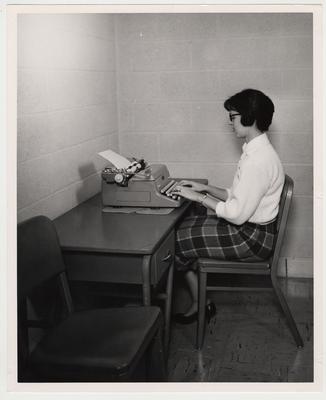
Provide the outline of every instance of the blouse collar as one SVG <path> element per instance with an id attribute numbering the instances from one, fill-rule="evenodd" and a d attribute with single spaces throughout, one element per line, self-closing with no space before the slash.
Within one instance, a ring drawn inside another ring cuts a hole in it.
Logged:
<path id="1" fill-rule="evenodd" d="M 266 145 L 270 144 L 270 142 L 266 134 L 267 133 L 263 133 L 253 139 L 248 143 L 244 143 L 242 148 L 243 150 L 246 154 L 249 154 L 257 150 L 262 147 L 266 146 Z"/>

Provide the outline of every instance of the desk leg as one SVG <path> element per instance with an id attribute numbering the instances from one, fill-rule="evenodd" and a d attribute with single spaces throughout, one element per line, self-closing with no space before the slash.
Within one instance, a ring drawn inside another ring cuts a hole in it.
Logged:
<path id="1" fill-rule="evenodd" d="M 164 348 L 167 349 L 168 347 L 170 336 L 171 307 L 172 303 L 173 278 L 174 270 L 174 263 L 172 262 L 169 267 L 169 269 L 166 286 L 166 291 L 164 295 L 165 305 L 165 310 L 164 317 L 165 321 L 164 328 Z M 148 255 L 143 257 L 142 271 L 143 285 L 142 283 L 143 291 L 143 302 L 144 306 L 151 306 L 151 296 L 150 277 L 150 273 L 151 257 L 152 256 Z"/>
<path id="2" fill-rule="evenodd" d="M 142 270 L 142 275 L 143 281 L 142 285 L 143 291 L 143 302 L 144 306 L 150 306 L 151 304 L 151 298 L 150 277 L 150 271 L 151 259 L 151 255 L 147 255 L 143 257 Z"/>
<path id="3" fill-rule="evenodd" d="M 170 337 L 170 330 L 171 312 L 172 298 L 173 282 L 174 266 L 174 262 L 172 262 L 169 268 L 168 276 L 167 280 L 166 289 L 165 313 L 165 317 L 164 336 L 164 347 L 166 351 L 168 348 Z"/>

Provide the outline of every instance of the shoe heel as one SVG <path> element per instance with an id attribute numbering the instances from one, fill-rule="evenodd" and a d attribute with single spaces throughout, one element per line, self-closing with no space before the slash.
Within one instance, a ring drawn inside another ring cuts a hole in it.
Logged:
<path id="1" fill-rule="evenodd" d="M 211 302 L 206 307 L 206 319 L 208 323 L 210 322 L 211 318 L 215 315 L 216 315 L 217 310 L 216 309 L 215 303 Z"/>

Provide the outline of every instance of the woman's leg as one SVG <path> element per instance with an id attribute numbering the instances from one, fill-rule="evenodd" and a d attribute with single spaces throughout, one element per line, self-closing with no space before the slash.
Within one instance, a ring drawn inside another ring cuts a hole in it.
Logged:
<path id="1" fill-rule="evenodd" d="M 176 239 L 176 268 L 184 272 L 185 280 L 191 296 L 192 303 L 184 315 L 188 316 L 198 311 L 198 279 L 197 274 L 193 269 L 193 264 L 198 257 L 212 257 L 220 259 L 224 259 L 224 252 L 222 246 L 219 246 L 219 241 L 218 237 L 221 232 L 224 236 L 227 231 L 227 226 L 214 216 L 195 216 L 186 218 L 177 230 Z M 207 297 L 207 305 L 211 302 Z"/>
<path id="2" fill-rule="evenodd" d="M 198 308 L 198 281 L 197 276 L 194 271 L 190 270 L 185 273 L 185 279 L 187 283 L 191 295 L 192 303 L 190 307 L 184 315 L 187 316 L 197 312 Z"/>
<path id="3" fill-rule="evenodd" d="M 185 279 L 186 281 L 191 295 L 192 303 L 190 307 L 184 315 L 188 316 L 198 311 L 198 279 L 197 275 L 194 271 L 190 270 L 185 273 Z M 207 306 L 211 301 L 208 297 L 206 301 Z"/>
<path id="4" fill-rule="evenodd" d="M 210 216 L 187 217 L 179 227 L 176 233 L 176 268 L 185 272 L 185 279 L 191 295 L 192 303 L 190 307 L 185 314 L 187 316 L 192 314 L 198 310 L 198 281 L 196 273 L 192 268 L 196 260 L 201 257 L 207 258 L 240 260 L 251 259 L 259 260 L 267 258 L 270 254 L 273 244 L 275 232 L 273 224 L 261 227 L 258 225 L 249 223 L 238 226 L 233 225 L 222 219 Z"/>

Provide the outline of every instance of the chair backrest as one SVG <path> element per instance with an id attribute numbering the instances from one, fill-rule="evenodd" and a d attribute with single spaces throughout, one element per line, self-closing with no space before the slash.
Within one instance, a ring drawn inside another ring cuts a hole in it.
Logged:
<path id="1" fill-rule="evenodd" d="M 276 272 L 276 269 L 282 245 L 287 222 L 288 217 L 291 203 L 293 194 L 293 180 L 287 175 L 285 175 L 285 180 L 283 188 L 281 195 L 279 206 L 279 210 L 277 220 L 277 232 L 276 239 L 274 244 L 274 248 L 272 260 L 272 270 L 274 269 Z"/>
<path id="2" fill-rule="evenodd" d="M 31 293 L 35 288 L 64 271 L 65 267 L 57 234 L 53 222 L 48 218 L 44 216 L 37 216 L 18 224 L 17 234 L 17 286 L 18 300 L 23 299 Z"/>
<path id="3" fill-rule="evenodd" d="M 17 233 L 17 296 L 18 300 L 17 311 L 18 380 L 21 380 L 25 373 L 31 347 L 29 341 L 28 327 L 46 328 L 47 323 L 53 323 L 57 317 L 54 313 L 56 303 L 57 289 L 60 289 L 60 296 L 64 299 L 65 309 L 70 310 L 70 293 L 64 278 L 64 274 L 65 268 L 57 235 L 53 222 L 45 216 L 38 216 L 18 224 Z M 55 285 L 52 278 L 55 278 Z M 46 322 L 45 326 L 42 322 Z"/>

